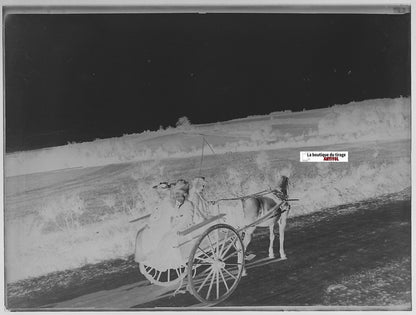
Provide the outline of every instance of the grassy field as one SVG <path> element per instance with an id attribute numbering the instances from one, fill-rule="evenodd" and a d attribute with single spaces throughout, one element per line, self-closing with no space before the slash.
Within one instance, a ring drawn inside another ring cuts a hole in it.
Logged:
<path id="1" fill-rule="evenodd" d="M 153 134 L 147 133 L 140 139 L 147 145 L 135 148 L 133 144 L 140 140 L 135 136 L 72 145 L 35 152 L 25 152 L 6 157 L 6 167 L 5 200 L 6 282 L 11 282 L 111 259 L 128 257 L 133 252 L 134 236 L 141 223 L 132 224 L 127 221 L 152 210 L 161 198 L 152 187 L 157 182 L 182 178 L 191 179 L 200 174 L 208 177 L 207 198 L 213 200 L 225 197 L 240 196 L 276 186 L 282 174 L 291 179 L 290 196 L 301 199 L 293 206 L 291 217 L 313 212 L 325 207 L 329 207 L 399 191 L 410 186 L 410 133 L 409 122 L 410 104 L 408 99 L 393 100 L 372 101 L 301 113 L 275 113 L 265 117 L 253 117 L 232 122 L 192 126 L 193 130 L 203 130 L 211 135 L 206 137 L 217 154 L 205 154 L 201 168 L 201 136 L 183 135 L 184 130 L 169 130 Z M 349 151 L 349 163 L 299 163 L 299 151 Z M 230 224 L 238 225 L 241 211 L 239 201 L 220 204 Z M 136 152 L 147 152 L 149 160 L 140 160 L 144 155 L 135 160 Z M 41 159 L 51 160 L 51 165 L 37 162 Z M 352 121 L 348 130 L 345 124 L 348 120 Z M 103 153 L 100 158 L 94 159 L 99 152 Z M 219 137 L 221 133 L 228 137 Z M 205 147 L 205 153 L 211 152 Z"/>

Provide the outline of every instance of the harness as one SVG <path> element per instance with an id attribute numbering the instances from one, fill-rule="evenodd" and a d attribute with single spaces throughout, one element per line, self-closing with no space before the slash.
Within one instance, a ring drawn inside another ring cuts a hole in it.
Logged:
<path id="1" fill-rule="evenodd" d="M 283 201 L 298 200 L 296 199 L 288 199 L 287 194 L 278 190 L 272 190 L 264 190 L 257 193 L 252 194 L 244 196 L 231 198 L 224 198 L 216 200 L 215 202 L 224 201 L 228 201 L 239 200 L 243 201 L 252 198 L 256 200 L 259 204 L 260 212 L 258 217 L 263 217 L 267 213 L 265 205 L 265 201 L 262 197 L 269 194 L 273 194 Z M 274 214 L 269 217 L 272 218 L 277 217 L 277 221 L 281 216 L 282 214 L 290 209 L 290 205 L 286 202 L 280 207 L 274 210 Z M 284 209 L 281 208 L 284 207 Z"/>
<path id="2" fill-rule="evenodd" d="M 266 209 L 265 208 L 265 204 L 264 199 L 259 197 L 255 197 L 255 199 L 259 204 L 260 208 L 260 212 L 259 216 L 262 217 L 265 213 Z"/>
<path id="3" fill-rule="evenodd" d="M 259 217 L 263 217 L 266 213 L 267 211 L 265 205 L 265 200 L 259 196 L 260 197 L 253 197 L 256 199 L 260 206 L 260 210 Z M 279 208 L 275 210 L 275 214 L 271 216 L 271 218 L 276 217 L 277 217 L 277 221 L 279 219 L 282 214 L 290 209 L 290 205 L 286 203 L 283 205 L 286 206 L 285 209 L 282 209 L 282 207 L 279 207 Z"/>

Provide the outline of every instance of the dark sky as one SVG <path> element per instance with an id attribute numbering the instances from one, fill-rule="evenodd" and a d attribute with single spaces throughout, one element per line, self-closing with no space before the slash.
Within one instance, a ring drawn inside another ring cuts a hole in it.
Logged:
<path id="1" fill-rule="evenodd" d="M 7 15 L 5 22 L 6 150 L 10 152 L 65 144 L 70 141 L 79 142 L 157 129 L 161 126 L 174 126 L 179 117 L 186 116 L 194 123 L 213 122 L 288 109 L 295 111 L 376 98 L 410 96 L 410 14 L 397 15 L 241 14 L 103 14 L 99 15 Z"/>

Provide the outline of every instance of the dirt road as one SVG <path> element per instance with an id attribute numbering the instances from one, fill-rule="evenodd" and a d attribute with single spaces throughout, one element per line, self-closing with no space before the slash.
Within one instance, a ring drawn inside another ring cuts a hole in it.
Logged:
<path id="1" fill-rule="evenodd" d="M 268 231 L 258 229 L 254 239 L 249 247 L 249 252 L 256 253 L 256 257 L 248 266 L 248 275 L 242 279 L 233 295 L 216 307 L 232 307 L 249 306 L 253 307 L 272 306 L 278 307 L 289 306 L 346 305 L 341 294 L 337 294 L 335 299 L 329 295 L 335 290 L 348 289 L 345 283 L 357 275 L 371 275 L 370 284 L 362 282 L 359 289 L 347 294 L 355 294 L 351 305 L 384 305 L 401 304 L 403 309 L 410 308 L 411 295 L 410 290 L 411 280 L 410 272 L 411 228 L 410 222 L 411 210 L 409 192 L 327 209 L 310 215 L 289 219 L 286 237 L 286 251 L 288 259 L 283 261 L 266 259 L 268 252 Z M 162 288 L 151 285 L 139 274 L 136 267 L 132 267 L 119 275 L 111 275 L 105 290 L 94 282 L 85 282 L 74 291 L 70 286 L 59 290 L 27 297 L 9 296 L 9 307 L 15 309 L 44 307 L 57 309 L 105 309 L 195 307 L 202 307 L 190 293 L 173 296 L 168 292 L 175 288 Z M 381 270 L 387 266 L 392 266 L 387 276 Z M 368 290 L 368 285 L 372 285 L 374 289 Z M 394 279 L 389 278 L 393 273 Z"/>

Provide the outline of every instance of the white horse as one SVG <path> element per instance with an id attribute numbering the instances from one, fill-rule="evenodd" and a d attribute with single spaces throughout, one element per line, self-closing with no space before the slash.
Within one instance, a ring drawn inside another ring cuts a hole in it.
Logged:
<path id="1" fill-rule="evenodd" d="M 269 258 L 275 258 L 273 247 L 275 236 L 275 224 L 278 223 L 279 229 L 279 238 L 280 244 L 279 251 L 281 259 L 287 259 L 284 249 L 284 236 L 287 219 L 290 208 L 289 204 L 285 203 L 279 208 L 282 210 L 277 210 L 277 215 L 270 218 L 260 223 L 255 226 L 249 227 L 243 232 L 245 232 L 243 242 L 245 251 L 252 238 L 252 234 L 257 226 L 262 227 L 269 227 L 270 240 L 269 247 Z M 244 216 L 243 221 L 245 226 L 254 222 L 265 215 L 278 204 L 278 201 L 269 197 L 261 196 L 255 196 L 242 199 L 243 211 Z M 282 175 L 282 180 L 280 185 L 280 189 L 283 196 L 287 196 L 288 177 Z M 275 197 L 279 196 L 275 193 Z"/>

